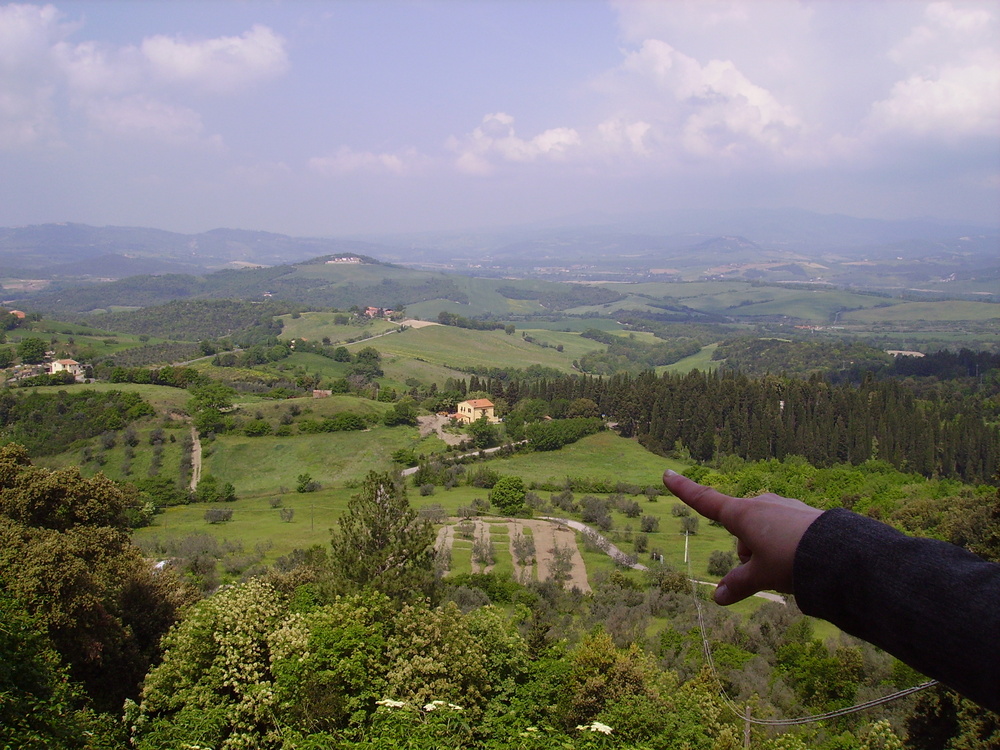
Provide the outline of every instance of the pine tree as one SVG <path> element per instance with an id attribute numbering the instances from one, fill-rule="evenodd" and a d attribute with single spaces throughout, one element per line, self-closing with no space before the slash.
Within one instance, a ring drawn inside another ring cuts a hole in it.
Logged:
<path id="1" fill-rule="evenodd" d="M 433 565 L 435 533 L 430 522 L 418 519 L 418 514 L 409 504 L 404 488 L 388 473 L 369 472 L 360 493 L 351 499 L 345 512 L 338 521 L 339 529 L 333 531 L 331 541 L 331 560 L 335 582 L 341 591 L 350 592 L 371 588 L 395 598 L 423 597 L 430 594 L 434 583 Z"/>

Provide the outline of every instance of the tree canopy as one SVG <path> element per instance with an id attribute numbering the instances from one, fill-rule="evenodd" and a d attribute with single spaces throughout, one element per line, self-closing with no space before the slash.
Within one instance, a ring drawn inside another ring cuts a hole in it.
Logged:
<path id="1" fill-rule="evenodd" d="M 101 476 L 85 479 L 76 468 L 52 471 L 32 466 L 22 446 L 10 445 L 0 448 L 0 584 L 24 605 L 45 631 L 75 680 L 82 682 L 96 706 L 108 709 L 118 708 L 125 697 L 136 694 L 140 681 L 159 652 L 159 639 L 172 623 L 189 596 L 169 571 L 156 572 L 129 540 L 126 510 L 139 503 L 137 495 Z"/>
<path id="2" fill-rule="evenodd" d="M 429 594 L 434 582 L 433 568 L 435 532 L 430 522 L 421 519 L 409 503 L 404 488 L 388 473 L 370 472 L 366 478 L 359 494 L 352 498 L 331 537 L 331 559 L 333 572 L 338 588 L 348 592 L 371 588 L 399 598 L 410 598 Z"/>

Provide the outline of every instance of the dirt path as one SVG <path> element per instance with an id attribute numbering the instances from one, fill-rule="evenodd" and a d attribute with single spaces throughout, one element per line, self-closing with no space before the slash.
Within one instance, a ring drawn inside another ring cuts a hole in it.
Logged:
<path id="1" fill-rule="evenodd" d="M 569 527 L 542 520 L 524 520 L 525 526 L 531 529 L 534 537 L 536 549 L 537 573 L 539 580 L 547 580 L 555 577 L 553 569 L 557 549 L 570 549 L 570 569 L 564 583 L 567 588 L 575 587 L 586 593 L 591 591 L 584 562 L 578 547 L 575 532 Z"/>
<path id="2" fill-rule="evenodd" d="M 202 470 L 202 448 L 197 430 L 192 425 L 191 430 L 192 445 L 191 458 L 191 477 L 190 488 L 192 491 L 196 490 L 197 486 L 200 481 Z"/>
<path id="3" fill-rule="evenodd" d="M 467 436 L 447 432 L 443 429 L 450 423 L 447 417 L 437 414 L 418 417 L 419 435 L 424 438 L 434 432 L 448 445 L 457 445 L 463 442 Z"/>

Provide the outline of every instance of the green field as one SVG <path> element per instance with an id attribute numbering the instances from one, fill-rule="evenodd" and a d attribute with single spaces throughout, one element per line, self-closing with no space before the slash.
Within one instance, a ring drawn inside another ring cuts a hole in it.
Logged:
<path id="1" fill-rule="evenodd" d="M 670 365 L 655 368 L 658 375 L 665 372 L 686 373 L 694 370 L 707 371 L 712 371 L 718 368 L 720 361 L 711 359 L 718 346 L 718 342 L 704 346 L 697 354 L 686 357 Z"/>
<path id="2" fill-rule="evenodd" d="M 306 473 L 325 486 L 340 486 L 360 482 L 369 471 L 389 469 L 391 465 L 391 453 L 402 448 L 412 448 L 418 452 L 429 453 L 443 450 L 445 446 L 436 436 L 420 439 L 415 428 L 403 427 L 386 428 L 380 426 L 361 432 L 342 432 L 282 437 L 262 437 L 250 438 L 237 435 L 221 435 L 209 445 L 210 453 L 204 460 L 203 471 L 233 484 L 240 495 L 259 496 L 294 489 L 298 475 Z"/>
<path id="3" fill-rule="evenodd" d="M 633 440 L 622 438 L 614 431 L 605 431 L 588 437 L 554 452 L 532 452 L 492 460 L 489 465 L 500 473 L 521 476 L 526 483 L 561 483 L 568 477 L 628 482 L 642 486 L 660 486 L 663 471 L 669 468 L 680 471 L 683 465 L 678 462 L 652 454 Z"/>
<path id="4" fill-rule="evenodd" d="M 383 320 L 373 320 L 351 325 L 338 325 L 334 323 L 336 313 L 324 312 L 306 312 L 296 318 L 291 315 L 279 316 L 284 325 L 281 337 L 283 339 L 301 338 L 310 341 L 321 341 L 327 336 L 333 345 L 357 337 L 375 335 L 399 328 L 398 324 Z"/>
<path id="5" fill-rule="evenodd" d="M 553 348 L 545 348 L 527 343 L 518 334 L 508 335 L 502 330 L 490 331 L 474 331 L 448 326 L 434 325 L 376 338 L 365 344 L 378 349 L 386 359 L 393 356 L 412 359 L 440 366 L 456 368 L 492 367 L 501 368 L 524 368 L 534 364 L 550 367 L 566 373 L 572 372 L 572 357 Z"/>
<path id="6" fill-rule="evenodd" d="M 262 544 L 270 548 L 264 562 L 269 563 L 295 549 L 306 549 L 314 545 L 326 546 L 329 542 L 331 529 L 355 492 L 341 487 L 312 493 L 273 494 L 266 497 L 242 498 L 232 503 L 216 504 L 196 504 L 172 507 L 155 517 L 153 525 L 135 531 L 133 537 L 139 545 L 154 539 L 179 538 L 194 534 L 209 534 L 221 540 L 240 541 L 247 550 Z M 211 525 L 205 519 L 205 511 L 213 507 L 222 507 L 233 510 L 232 521 Z M 271 507 L 270 499 L 280 497 L 283 503 L 282 507 L 292 509 L 294 513 L 291 522 L 283 522 L 278 508 Z"/>
<path id="7" fill-rule="evenodd" d="M 872 324 L 890 322 L 944 322 L 1000 320 L 1000 304 L 984 302 L 977 302 L 954 300 L 944 300 L 931 302 L 904 302 L 886 307 L 877 307 L 844 313 L 843 318 L 846 322 L 868 323 Z"/>

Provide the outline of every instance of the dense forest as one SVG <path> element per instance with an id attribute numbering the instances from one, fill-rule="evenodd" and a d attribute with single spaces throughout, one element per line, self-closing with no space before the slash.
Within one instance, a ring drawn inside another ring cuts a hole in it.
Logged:
<path id="1" fill-rule="evenodd" d="M 526 397 L 567 404 L 577 398 L 587 398 L 598 404 L 601 412 L 616 422 L 623 436 L 636 435 L 649 449 L 666 455 L 680 444 L 699 462 L 731 454 L 751 460 L 800 455 L 818 466 L 883 459 L 897 468 L 915 471 L 926 476 L 956 477 L 972 483 L 991 482 L 1000 463 L 1000 431 L 996 425 L 997 403 L 988 393 L 967 395 L 943 382 L 929 387 L 926 394 L 896 379 L 878 381 L 870 377 L 860 384 L 833 384 L 821 377 L 802 379 L 776 377 L 752 378 L 736 373 L 655 374 L 648 370 L 636 377 L 624 372 L 608 378 L 571 377 L 525 381 L 488 380 L 484 386 L 492 396 L 513 403 Z"/>
<path id="2" fill-rule="evenodd" d="M 254 303 L 228 300 L 175 300 L 162 305 L 128 312 L 107 313 L 84 318 L 81 322 L 101 329 L 183 341 L 197 341 L 230 337 L 243 339 L 275 337 L 282 330 L 276 316 L 291 313 L 301 308 L 288 303 L 267 301 Z M 263 329 L 255 332 L 257 337 L 249 334 L 255 329 Z"/>

